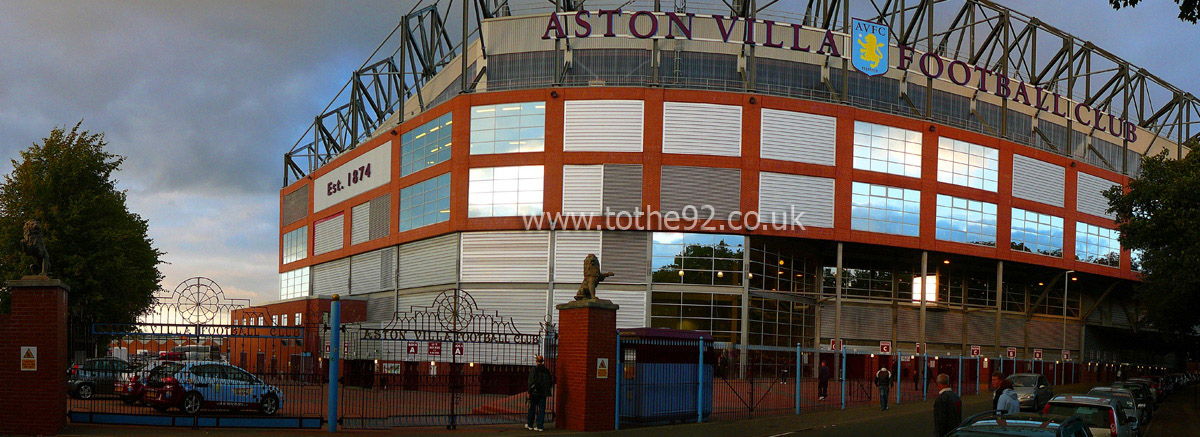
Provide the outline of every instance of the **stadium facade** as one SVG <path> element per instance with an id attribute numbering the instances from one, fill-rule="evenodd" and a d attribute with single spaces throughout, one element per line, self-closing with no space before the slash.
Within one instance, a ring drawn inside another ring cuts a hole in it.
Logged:
<path id="1" fill-rule="evenodd" d="M 752 9 L 711 14 L 682 8 L 662 13 L 640 1 L 621 10 L 536 10 L 516 16 L 506 7 L 486 11 L 472 37 L 437 64 L 410 45 L 387 66 L 420 73 L 402 81 L 395 107 L 332 148 L 334 133 L 318 118 L 314 142 L 288 153 L 286 187 L 280 191 L 280 303 L 339 295 L 367 301 L 364 326 L 383 326 L 412 308 L 434 307 L 445 290 L 463 290 L 478 309 L 510 318 L 523 334 L 555 321 L 554 305 L 571 300 L 581 279 L 583 257 L 594 253 L 613 276 L 604 281 L 598 294 L 619 304 L 618 328 L 659 327 L 706 331 L 719 341 L 742 345 L 828 347 L 837 338 L 847 347 L 874 351 L 882 340 L 912 352 L 922 340 L 931 354 L 1002 356 L 1012 347 L 1026 360 L 1039 348 L 1049 360 L 1163 363 L 1174 358 L 1155 355 L 1156 336 L 1145 330 L 1130 292 L 1138 279 L 1137 255 L 1123 248 L 1103 192 L 1137 177 L 1142 154 L 1185 155 L 1191 95 L 1157 113 L 1136 102 L 1136 69 L 1089 44 L 994 4 L 968 1 L 942 11 L 971 11 L 937 32 L 916 5 L 854 21 L 849 5 L 774 17 Z M 1017 49 L 1024 29 L 1052 33 L 1072 49 L 1038 56 Z M 367 87 L 356 88 L 345 115 L 373 107 Z M 1080 74 L 1094 60 L 1120 63 L 1119 73 Z M 435 5 L 404 18 L 444 23 Z"/>

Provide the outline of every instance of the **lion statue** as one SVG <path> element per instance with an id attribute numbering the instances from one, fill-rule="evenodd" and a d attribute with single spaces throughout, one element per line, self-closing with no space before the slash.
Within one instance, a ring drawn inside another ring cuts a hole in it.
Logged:
<path id="1" fill-rule="evenodd" d="M 47 273 L 50 268 L 50 263 L 44 240 L 43 229 L 40 223 L 36 220 L 30 219 L 25 222 L 23 230 L 23 237 L 21 244 L 24 252 L 34 258 L 34 263 L 31 267 L 31 273 L 40 276 L 47 276 Z"/>
<path id="2" fill-rule="evenodd" d="M 593 254 L 588 254 L 584 261 L 584 279 L 574 298 L 576 300 L 596 300 L 596 286 L 606 278 L 615 275 L 611 272 L 601 273 L 601 268 L 598 258 Z"/>

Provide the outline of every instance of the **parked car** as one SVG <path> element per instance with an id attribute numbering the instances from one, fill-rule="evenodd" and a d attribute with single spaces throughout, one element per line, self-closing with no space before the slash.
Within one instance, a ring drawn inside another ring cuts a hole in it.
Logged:
<path id="1" fill-rule="evenodd" d="M 224 363 L 209 361 L 166 364 L 161 371 L 151 377 L 151 383 L 144 390 L 144 398 L 147 403 L 160 412 L 174 407 L 187 414 L 197 414 L 203 409 L 228 408 L 235 411 L 244 408 L 256 408 L 265 415 L 273 415 L 284 405 L 284 397 L 282 391 L 240 368 Z"/>
<path id="2" fill-rule="evenodd" d="M 80 399 L 90 399 L 99 394 L 113 394 L 114 383 L 125 378 L 129 370 L 133 368 L 132 364 L 127 361 L 116 358 L 96 358 L 87 360 L 80 364 L 75 364 L 68 371 L 68 395 Z"/>
<path id="3" fill-rule="evenodd" d="M 959 428 L 949 434 L 949 436 L 962 437 L 1024 436 L 1089 437 L 1093 435 L 1087 423 L 1080 418 L 1067 416 L 1030 413 L 1022 413 L 1006 415 L 997 410 L 981 413 L 968 417 Z"/>
<path id="4" fill-rule="evenodd" d="M 1132 392 L 1126 388 L 1104 387 L 1095 387 L 1086 394 L 1090 396 L 1110 397 L 1117 400 L 1125 411 L 1125 416 L 1136 418 L 1135 429 L 1135 434 L 1140 435 L 1142 430 L 1148 423 L 1149 419 L 1144 410 L 1138 408 L 1138 403 Z"/>
<path id="5" fill-rule="evenodd" d="M 1053 389 L 1045 376 L 1037 373 L 1017 373 L 1009 376 L 1007 379 L 1012 382 L 1020 403 L 1020 407 L 1022 411 L 1040 411 L 1044 404 L 1054 397 Z"/>
<path id="6" fill-rule="evenodd" d="M 164 364 L 173 363 L 169 361 L 154 360 L 150 360 L 143 364 L 136 366 L 127 373 L 128 377 L 121 380 L 116 381 L 113 388 L 115 393 L 119 396 L 124 403 L 132 405 L 143 401 L 142 397 L 144 389 L 151 373 Z"/>
<path id="7" fill-rule="evenodd" d="M 1133 426 L 1136 422 L 1136 417 L 1126 417 L 1123 409 L 1114 398 L 1083 395 L 1059 395 L 1048 402 L 1042 413 L 1045 414 L 1080 417 L 1087 424 L 1093 435 L 1105 437 L 1135 437 Z"/>
<path id="8" fill-rule="evenodd" d="M 1129 378 L 1127 382 L 1143 383 L 1149 387 L 1156 403 L 1161 403 L 1165 395 L 1164 391 L 1161 389 L 1161 385 L 1153 379 L 1144 377 L 1139 377 L 1137 378 Z"/>
<path id="9" fill-rule="evenodd" d="M 1134 395 L 1138 402 L 1139 408 L 1143 408 L 1147 410 L 1148 416 L 1153 417 L 1153 412 L 1157 410 L 1157 403 L 1149 386 L 1143 382 L 1125 381 L 1127 382 L 1115 382 L 1109 385 L 1113 387 L 1126 388 L 1135 394 Z"/>

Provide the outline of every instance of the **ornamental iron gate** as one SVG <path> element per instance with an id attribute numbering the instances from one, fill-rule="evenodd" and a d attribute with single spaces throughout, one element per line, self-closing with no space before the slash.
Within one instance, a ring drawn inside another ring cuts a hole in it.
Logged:
<path id="1" fill-rule="evenodd" d="M 543 355 L 553 375 L 557 356 L 557 335 L 551 322 L 543 321 L 537 334 L 521 334 L 511 318 L 480 309 L 470 294 L 461 290 L 448 290 L 438 295 L 429 307 L 413 307 L 408 311 L 395 313 L 392 320 L 377 328 L 364 324 L 343 326 L 344 361 L 339 396 L 339 422 L 342 427 L 352 429 L 386 429 L 405 426 L 443 426 L 453 430 L 459 425 L 476 424 L 523 423 L 527 409 L 527 380 L 537 355 Z M 546 422 L 554 421 L 554 392 L 547 401 Z"/>

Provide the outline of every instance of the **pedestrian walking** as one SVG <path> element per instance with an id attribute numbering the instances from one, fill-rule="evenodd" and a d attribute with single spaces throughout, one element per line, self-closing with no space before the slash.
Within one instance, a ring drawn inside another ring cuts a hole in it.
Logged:
<path id="1" fill-rule="evenodd" d="M 1000 410 L 1004 414 L 1017 414 L 1020 410 L 1020 403 L 1016 393 L 1012 382 L 1005 378 L 1003 374 L 997 373 L 992 375 L 991 383 L 995 391 L 993 395 L 993 410 Z"/>
<path id="2" fill-rule="evenodd" d="M 826 362 L 822 361 L 821 364 L 818 375 L 818 400 L 825 400 L 827 396 L 828 383 L 831 377 L 831 371 Z"/>
<path id="3" fill-rule="evenodd" d="M 885 367 L 881 367 L 875 376 L 875 383 L 879 390 L 881 410 L 884 411 L 888 410 L 888 400 L 890 388 L 892 381 L 892 375 L 886 365 Z"/>
<path id="4" fill-rule="evenodd" d="M 536 365 L 530 372 L 528 379 L 528 396 L 529 404 L 526 423 L 525 427 L 530 430 L 539 431 L 544 431 L 546 400 L 552 391 L 553 385 L 553 377 L 550 371 L 544 364 L 544 357 L 539 354 L 536 358 Z"/>
<path id="5" fill-rule="evenodd" d="M 940 437 L 945 436 L 957 428 L 962 423 L 962 404 L 961 399 L 958 394 L 954 392 L 949 383 L 950 379 L 948 374 L 942 373 L 937 375 L 935 383 L 939 391 L 934 403 L 935 436 Z"/>

